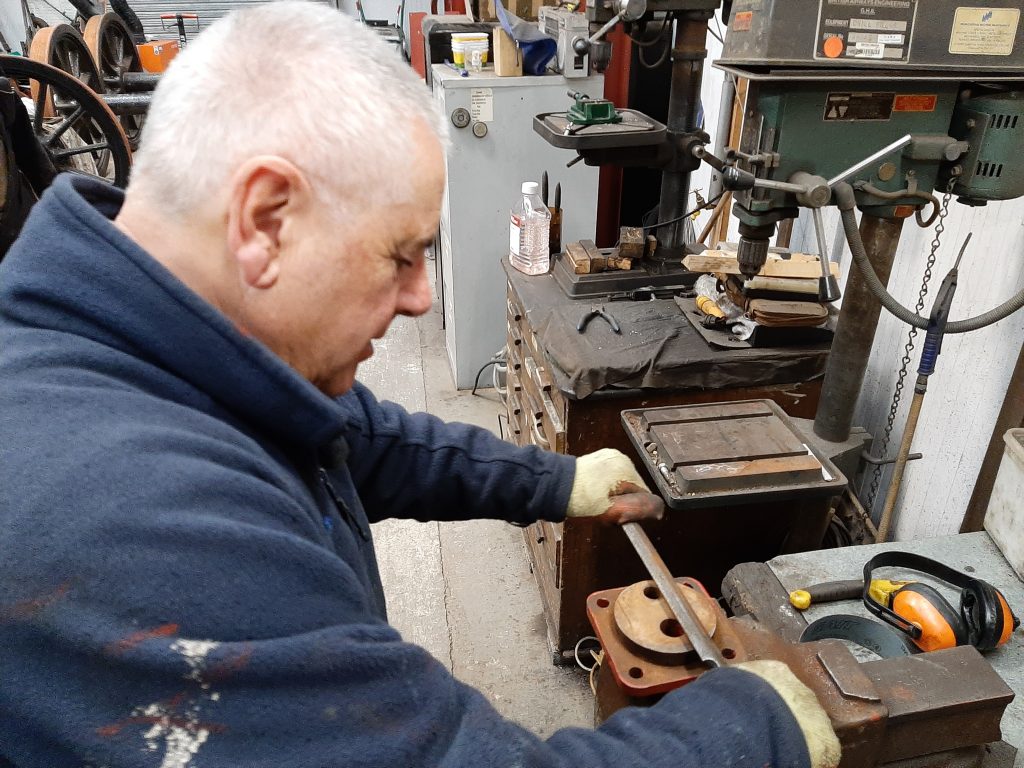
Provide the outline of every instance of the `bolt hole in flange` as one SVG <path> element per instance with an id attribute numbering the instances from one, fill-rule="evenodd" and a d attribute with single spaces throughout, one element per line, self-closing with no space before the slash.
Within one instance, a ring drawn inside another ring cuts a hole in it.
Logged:
<path id="1" fill-rule="evenodd" d="M 610 601 L 604 598 L 600 598 L 596 600 L 596 605 L 600 608 L 606 608 L 610 605 Z"/>
<path id="2" fill-rule="evenodd" d="M 675 638 L 682 637 L 684 633 L 682 628 L 678 621 L 670 618 L 671 619 L 666 619 L 660 623 L 660 630 L 666 636 Z"/>
<path id="3" fill-rule="evenodd" d="M 644 674 L 642 669 L 638 667 L 631 667 L 628 671 L 629 676 L 634 679 L 638 679 L 642 678 Z"/>
<path id="4" fill-rule="evenodd" d="M 646 597 L 652 600 L 656 600 L 661 597 L 661 593 L 657 588 L 652 586 L 649 586 L 644 588 L 643 592 Z"/>

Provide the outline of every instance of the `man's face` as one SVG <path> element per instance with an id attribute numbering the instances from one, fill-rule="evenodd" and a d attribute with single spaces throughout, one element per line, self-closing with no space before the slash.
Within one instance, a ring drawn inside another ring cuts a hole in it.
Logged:
<path id="1" fill-rule="evenodd" d="M 336 397 L 352 388 L 358 364 L 373 355 L 372 340 L 382 338 L 396 315 L 419 316 L 430 310 L 432 293 L 426 275 L 425 250 L 436 235 L 445 175 L 442 147 L 434 137 L 425 133 L 419 141 L 407 177 L 408 202 L 391 206 L 371 205 L 364 210 L 349 200 L 347 209 L 353 211 L 351 220 L 341 221 L 325 206 L 319 206 L 303 219 L 285 224 L 294 231 L 281 233 L 291 245 L 283 255 L 281 282 L 282 298 L 278 305 L 279 327 L 287 327 L 287 334 L 276 334 L 271 347 L 324 393 Z"/>

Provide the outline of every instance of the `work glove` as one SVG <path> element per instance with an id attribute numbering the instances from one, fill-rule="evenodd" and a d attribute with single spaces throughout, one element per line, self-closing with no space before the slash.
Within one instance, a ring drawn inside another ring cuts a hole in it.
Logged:
<path id="1" fill-rule="evenodd" d="M 837 768 L 841 755 L 840 745 L 827 714 L 821 706 L 812 690 L 799 680 L 785 663 L 772 660 L 757 660 L 729 666 L 753 673 L 768 683 L 784 701 L 798 723 L 806 743 L 812 768 Z"/>
<path id="2" fill-rule="evenodd" d="M 664 512 L 664 505 L 660 497 L 653 495 L 627 456 L 616 449 L 602 449 L 577 458 L 575 477 L 566 513 L 567 517 L 596 517 L 603 522 L 617 524 L 648 519 L 660 519 Z"/>

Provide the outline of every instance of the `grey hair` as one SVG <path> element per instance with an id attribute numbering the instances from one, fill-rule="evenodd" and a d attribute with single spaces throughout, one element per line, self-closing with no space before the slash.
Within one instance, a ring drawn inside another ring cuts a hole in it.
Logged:
<path id="1" fill-rule="evenodd" d="M 227 181 L 244 161 L 258 155 L 277 155 L 300 167 L 322 199 L 337 203 L 356 198 L 383 203 L 403 201 L 414 137 L 426 129 L 445 142 L 445 125 L 425 85 L 394 51 L 371 31 L 339 11 L 303 0 L 283 0 L 232 13 L 203 30 L 175 59 L 156 87 L 136 155 L 128 191 L 172 213 L 183 214 L 197 210 L 225 188 Z"/>

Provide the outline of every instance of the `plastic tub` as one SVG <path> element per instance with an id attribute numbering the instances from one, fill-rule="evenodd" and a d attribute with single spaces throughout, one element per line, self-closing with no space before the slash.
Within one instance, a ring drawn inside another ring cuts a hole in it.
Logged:
<path id="1" fill-rule="evenodd" d="M 1024 578 L 1024 428 L 1010 429 L 1004 434 L 1005 449 L 997 474 L 985 519 L 984 527 L 1019 577 Z"/>

